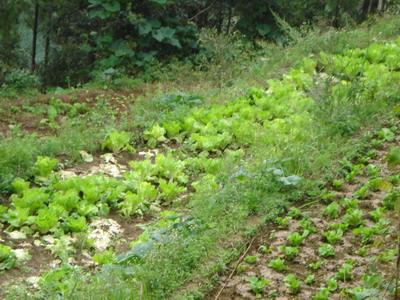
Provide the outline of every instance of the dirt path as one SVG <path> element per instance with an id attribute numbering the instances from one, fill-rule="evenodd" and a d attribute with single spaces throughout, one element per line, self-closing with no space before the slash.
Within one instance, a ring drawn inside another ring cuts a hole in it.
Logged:
<path id="1" fill-rule="evenodd" d="M 394 142 L 387 143 L 373 151 L 352 166 L 352 170 L 345 180 L 336 181 L 336 188 L 332 188 L 321 195 L 327 204 L 317 203 L 301 210 L 293 209 L 284 217 L 277 219 L 275 224 L 269 224 L 264 232 L 257 239 L 235 271 L 231 278 L 223 277 L 215 290 L 207 299 L 314 299 L 318 300 L 329 299 L 392 299 L 395 283 L 398 229 L 398 216 L 393 209 L 393 203 L 398 198 L 399 168 L 389 168 L 386 158 L 391 149 L 400 144 L 398 137 Z"/>

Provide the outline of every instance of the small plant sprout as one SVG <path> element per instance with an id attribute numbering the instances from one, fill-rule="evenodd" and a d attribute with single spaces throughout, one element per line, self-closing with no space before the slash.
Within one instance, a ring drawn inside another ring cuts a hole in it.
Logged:
<path id="1" fill-rule="evenodd" d="M 296 208 L 291 208 L 288 213 L 287 216 L 291 217 L 293 219 L 301 219 L 303 216 L 302 211 L 301 213 L 300 209 Z"/>
<path id="2" fill-rule="evenodd" d="M 334 257 L 335 255 L 335 250 L 333 246 L 329 244 L 323 244 L 319 247 L 318 251 L 318 255 L 321 257 L 325 258 Z"/>
<path id="3" fill-rule="evenodd" d="M 393 168 L 399 165 L 400 163 L 400 148 L 398 147 L 395 147 L 391 148 L 386 158 L 387 163 L 390 168 Z"/>
<path id="4" fill-rule="evenodd" d="M 283 272 L 287 271 L 288 268 L 284 260 L 280 258 L 275 258 L 277 259 L 273 259 L 268 263 L 268 267 L 269 267 L 274 270 L 279 272 Z"/>
<path id="5" fill-rule="evenodd" d="M 277 217 L 274 222 L 278 227 L 280 229 L 287 229 L 289 226 L 289 224 L 292 219 L 292 218 L 287 216 L 285 217 Z"/>
<path id="6" fill-rule="evenodd" d="M 337 278 L 343 282 L 350 281 L 353 279 L 353 273 L 352 275 L 353 267 L 353 263 L 350 261 L 347 262 L 346 261 L 338 271 L 337 274 Z"/>
<path id="7" fill-rule="evenodd" d="M 337 202 L 333 202 L 327 206 L 324 210 L 324 215 L 328 216 L 332 219 L 335 219 L 339 217 L 340 207 L 340 206 Z"/>
<path id="8" fill-rule="evenodd" d="M 305 279 L 305 281 L 304 279 L 305 284 L 309 285 L 313 285 L 315 282 L 315 275 L 311 274 L 309 274 Z"/>
<path id="9" fill-rule="evenodd" d="M 252 290 L 256 295 L 260 295 L 264 293 L 263 292 L 264 288 L 268 286 L 270 283 L 270 281 L 265 278 L 260 278 L 253 276 L 248 279 L 249 284 L 250 283 Z"/>
<path id="10" fill-rule="evenodd" d="M 354 193 L 354 197 L 358 199 L 366 199 L 370 197 L 371 196 L 371 192 L 370 185 L 367 183 L 366 183 L 359 189 Z"/>
<path id="11" fill-rule="evenodd" d="M 359 209 L 347 209 L 346 213 L 343 218 L 343 221 L 353 228 L 357 227 L 363 224 L 363 211 Z"/>
<path id="12" fill-rule="evenodd" d="M 330 294 L 330 293 L 329 289 L 325 288 L 321 288 L 312 298 L 312 300 L 329 300 Z"/>
<path id="13" fill-rule="evenodd" d="M 353 208 L 352 209 L 358 208 L 359 204 L 359 201 L 357 199 L 353 198 L 345 198 L 341 200 L 340 205 L 345 209 Z"/>
<path id="14" fill-rule="evenodd" d="M 368 177 L 375 177 L 379 176 L 379 175 L 381 171 L 381 169 L 377 166 L 373 164 L 369 164 L 367 167 L 367 173 Z"/>
<path id="15" fill-rule="evenodd" d="M 326 287 L 330 292 L 334 292 L 338 289 L 338 285 L 337 281 L 335 277 L 330 277 L 332 278 L 327 279 L 326 283 Z"/>
<path id="16" fill-rule="evenodd" d="M 270 250 L 267 246 L 263 245 L 262 245 L 258 248 L 258 252 L 264 254 L 266 254 L 270 252 Z"/>
<path id="17" fill-rule="evenodd" d="M 324 191 L 324 192 L 320 194 L 320 197 L 323 203 L 330 203 L 335 200 L 336 196 L 337 196 L 335 192 L 329 191 Z"/>
<path id="18" fill-rule="evenodd" d="M 300 227 L 303 231 L 303 233 L 307 231 L 310 235 L 311 234 L 316 232 L 316 229 L 313 222 L 309 219 L 307 218 L 305 218 L 298 222 Z"/>
<path id="19" fill-rule="evenodd" d="M 301 288 L 301 281 L 293 274 L 288 274 L 284 279 L 285 284 L 291 294 L 295 295 L 299 293 Z"/>
<path id="20" fill-rule="evenodd" d="M 244 259 L 245 262 L 249 264 L 255 264 L 258 260 L 256 256 L 246 256 Z"/>
<path id="21" fill-rule="evenodd" d="M 297 232 L 293 232 L 289 234 L 286 239 L 289 245 L 289 246 L 296 247 L 300 246 L 303 242 L 305 238 L 305 235 L 301 234 Z"/>
<path id="22" fill-rule="evenodd" d="M 365 246 L 361 247 L 357 250 L 356 254 L 357 252 L 357 256 L 358 255 L 362 257 L 365 257 L 366 256 L 368 252 L 368 248 Z"/>
<path id="23" fill-rule="evenodd" d="M 281 251 L 282 253 L 287 260 L 293 260 L 299 252 L 299 251 L 298 247 L 284 246 L 280 246 L 279 249 L 280 253 Z"/>
<path id="24" fill-rule="evenodd" d="M 323 233 L 323 235 L 326 241 L 330 244 L 335 244 L 342 239 L 343 235 L 343 231 L 340 229 L 336 229 L 338 230 L 331 230 Z"/>
<path id="25" fill-rule="evenodd" d="M 315 271 L 321 269 L 321 268 L 323 264 L 324 263 L 320 260 L 319 260 L 317 261 L 316 261 L 312 263 L 308 264 L 308 266 L 307 267 L 312 270 Z"/>
<path id="26" fill-rule="evenodd" d="M 334 189 L 338 191 L 342 191 L 344 186 L 344 181 L 342 180 L 336 179 L 332 181 L 332 185 Z"/>
<path id="27" fill-rule="evenodd" d="M 369 215 L 374 222 L 379 222 L 382 218 L 385 211 L 385 209 L 384 207 L 380 207 L 370 212 Z"/>

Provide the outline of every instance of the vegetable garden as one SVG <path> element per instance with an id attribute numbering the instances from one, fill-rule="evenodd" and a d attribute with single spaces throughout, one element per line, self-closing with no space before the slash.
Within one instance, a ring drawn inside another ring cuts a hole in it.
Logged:
<path id="1" fill-rule="evenodd" d="M 335 114 L 344 105 L 354 105 L 336 126 L 336 134 L 343 135 L 355 132 L 344 120 L 354 118 L 353 126 L 363 125 L 357 118 L 357 107 L 367 107 L 375 99 L 394 114 L 398 113 L 400 74 L 400 39 L 394 42 L 376 43 L 364 49 L 351 49 L 337 55 L 321 53 L 319 57 L 304 58 L 279 80 L 268 80 L 268 90 L 252 88 L 242 97 L 223 104 L 206 104 L 194 97 L 172 97 L 164 104 L 175 108 L 144 130 L 133 144 L 130 133 L 123 131 L 110 131 L 102 144 L 103 152 L 121 153 L 128 152 L 133 159 L 114 177 L 103 174 L 67 175 L 58 159 L 39 155 L 34 166 L 34 176 L 28 179 L 16 178 L 12 183 L 13 193 L 6 204 L 0 206 L 0 218 L 2 229 L 0 236 L 0 269 L 5 280 L 0 280 L 3 294 L 12 284 L 25 282 L 29 293 L 51 292 L 64 297 L 73 297 L 74 287 L 64 283 L 64 277 L 77 272 L 88 274 L 124 268 L 124 279 L 134 283 L 140 293 L 140 276 L 132 270 L 143 265 L 153 252 L 171 243 L 177 237 L 184 237 L 207 231 L 218 223 L 208 224 L 191 213 L 201 197 L 208 198 L 221 192 L 230 181 L 241 180 L 249 176 L 251 160 L 262 160 L 263 171 L 277 192 L 287 194 L 291 201 L 312 198 L 314 202 L 305 209 L 292 208 L 284 215 L 288 203 L 277 203 L 269 217 L 274 230 L 260 238 L 230 279 L 221 296 L 225 299 L 240 297 L 278 297 L 291 295 L 300 299 L 325 299 L 340 294 L 357 299 L 363 295 L 382 297 L 394 292 L 393 280 L 397 221 L 395 209 L 397 204 L 399 179 L 397 166 L 400 162 L 399 150 L 396 146 L 397 121 L 390 119 L 376 135 L 367 134 L 369 145 L 356 160 L 346 162 L 328 184 L 316 182 L 302 171 L 308 149 L 297 147 L 326 142 L 313 134 L 331 120 L 316 117 L 324 108 Z M 17 274 L 16 269 L 22 270 L 39 252 L 48 254 L 41 260 L 40 275 L 26 269 L 26 275 Z M 297 152 L 297 159 L 279 160 L 282 155 Z M 250 203 L 246 208 L 249 215 L 257 211 L 257 204 Z M 133 223 L 138 230 L 124 236 Z M 327 98 L 314 96 L 323 90 Z M 382 272 L 369 271 L 370 264 Z M 312 186 L 314 194 L 302 190 Z M 121 226 L 129 218 L 130 223 Z"/>

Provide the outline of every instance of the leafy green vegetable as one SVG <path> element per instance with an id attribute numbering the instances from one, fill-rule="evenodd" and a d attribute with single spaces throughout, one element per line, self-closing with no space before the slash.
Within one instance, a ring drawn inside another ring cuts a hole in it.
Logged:
<path id="1" fill-rule="evenodd" d="M 353 268 L 353 264 L 350 262 L 345 262 L 342 266 L 338 271 L 337 274 L 337 278 L 342 281 L 346 282 L 347 281 L 351 281 L 353 278 L 353 273 L 352 275 Z"/>
<path id="2" fill-rule="evenodd" d="M 294 233 L 290 233 L 287 237 L 287 241 L 290 246 L 296 247 L 301 245 L 305 238 L 305 236 L 297 232 L 292 232 Z"/>
<path id="3" fill-rule="evenodd" d="M 323 244 L 319 247 L 318 251 L 318 255 L 324 258 L 327 258 L 335 256 L 335 250 L 333 246 L 329 244 Z"/>
<path id="4" fill-rule="evenodd" d="M 52 158 L 45 156 L 38 156 L 35 163 L 34 168 L 35 175 L 42 177 L 48 177 L 51 173 L 57 166 L 58 164 L 58 160 L 54 158 Z"/>
<path id="5" fill-rule="evenodd" d="M 42 209 L 38 211 L 38 214 L 35 219 L 34 224 L 37 230 L 42 234 L 46 234 L 57 226 L 59 219 L 59 217 L 57 213 L 53 210 L 46 208 L 48 209 Z"/>
<path id="6" fill-rule="evenodd" d="M 280 246 L 279 249 L 280 252 L 282 252 L 286 259 L 291 260 L 293 260 L 299 252 L 299 248 L 297 247 L 284 246 Z"/>
<path id="7" fill-rule="evenodd" d="M 331 219 L 335 219 L 339 217 L 340 207 L 338 203 L 334 202 L 333 202 L 327 206 L 324 210 L 324 215 L 326 215 L 330 217 Z"/>
<path id="8" fill-rule="evenodd" d="M 301 288 L 301 281 L 293 274 L 288 274 L 284 279 L 285 284 L 291 294 L 295 295 L 299 293 Z"/>
<path id="9" fill-rule="evenodd" d="M 21 178 L 15 178 L 12 183 L 13 191 L 20 195 L 26 190 L 28 190 L 30 186 L 30 183 Z"/>
<path id="10" fill-rule="evenodd" d="M 10 247 L 6 246 L 7 245 L 0 244 L 0 271 L 10 269 L 16 266 L 16 256 Z"/>
<path id="11" fill-rule="evenodd" d="M 313 285 L 315 282 L 315 275 L 311 274 L 310 274 L 305 278 L 304 282 L 308 285 Z"/>
<path id="12" fill-rule="evenodd" d="M 93 261 L 94 261 L 99 265 L 101 266 L 111 264 L 115 261 L 115 256 L 114 252 L 110 249 L 111 250 L 106 250 L 102 252 L 96 253 L 93 257 Z"/>
<path id="13" fill-rule="evenodd" d="M 246 256 L 244 259 L 245 262 L 249 264 L 255 264 L 257 261 L 258 260 L 256 256 Z"/>
<path id="14" fill-rule="evenodd" d="M 131 139 L 130 134 L 124 131 L 118 131 L 114 130 L 110 132 L 109 132 L 106 137 L 102 144 L 102 148 L 105 149 L 112 151 L 112 152 L 117 153 L 121 151 L 125 151 L 134 152 L 135 150 L 131 144 L 130 146 L 130 141 Z"/>
<path id="15" fill-rule="evenodd" d="M 335 244 L 342 239 L 343 235 L 343 231 L 340 229 L 336 229 L 338 230 L 331 230 L 323 233 L 323 235 L 326 240 L 329 244 Z"/>
<path id="16" fill-rule="evenodd" d="M 157 146 L 157 143 L 166 141 L 165 134 L 166 134 L 166 130 L 158 124 L 155 124 L 151 129 L 147 130 L 144 132 L 144 136 L 147 141 L 147 144 L 151 147 L 153 148 Z"/>
<path id="17" fill-rule="evenodd" d="M 338 284 L 336 278 L 334 277 L 329 278 L 326 282 L 326 285 L 327 289 L 331 292 L 335 292 L 338 288 Z"/>
<path id="18" fill-rule="evenodd" d="M 268 263 L 268 267 L 272 268 L 273 270 L 281 272 L 285 272 L 288 268 L 284 260 L 279 258 L 275 259 L 273 259 Z"/>
<path id="19" fill-rule="evenodd" d="M 329 289 L 325 288 L 321 288 L 312 298 L 312 300 L 329 300 L 330 294 L 330 293 Z"/>
<path id="20" fill-rule="evenodd" d="M 265 287 L 269 285 L 270 283 L 270 281 L 264 278 L 250 277 L 248 280 L 251 286 L 253 292 L 257 295 L 262 294 Z"/>
<path id="21" fill-rule="evenodd" d="M 65 221 L 66 223 L 66 227 L 69 231 L 74 232 L 81 232 L 86 230 L 87 226 L 86 218 L 82 216 L 69 216 Z"/>
<path id="22" fill-rule="evenodd" d="M 346 213 L 343 217 L 343 221 L 349 225 L 351 227 L 357 227 L 363 224 L 363 211 L 359 209 L 347 209 Z"/>

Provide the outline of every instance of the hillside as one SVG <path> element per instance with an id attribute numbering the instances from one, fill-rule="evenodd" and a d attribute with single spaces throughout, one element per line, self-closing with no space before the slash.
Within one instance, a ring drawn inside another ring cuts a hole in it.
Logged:
<path id="1" fill-rule="evenodd" d="M 266 297 L 288 299 L 361 299 L 365 296 L 388 300 L 395 294 L 396 278 L 398 199 L 400 152 L 398 134 L 400 70 L 400 22 L 398 16 L 385 16 L 370 20 L 356 28 L 312 30 L 285 45 L 262 43 L 257 50 L 239 52 L 232 57 L 221 54 L 238 45 L 221 39 L 220 59 L 205 71 L 194 71 L 183 66 L 164 72 L 177 75 L 167 80 L 145 83 L 121 89 L 89 86 L 55 91 L 47 94 L 18 95 L 12 103 L 7 97 L 0 101 L 0 198 L 0 296 L 9 299 L 249 299 Z"/>

